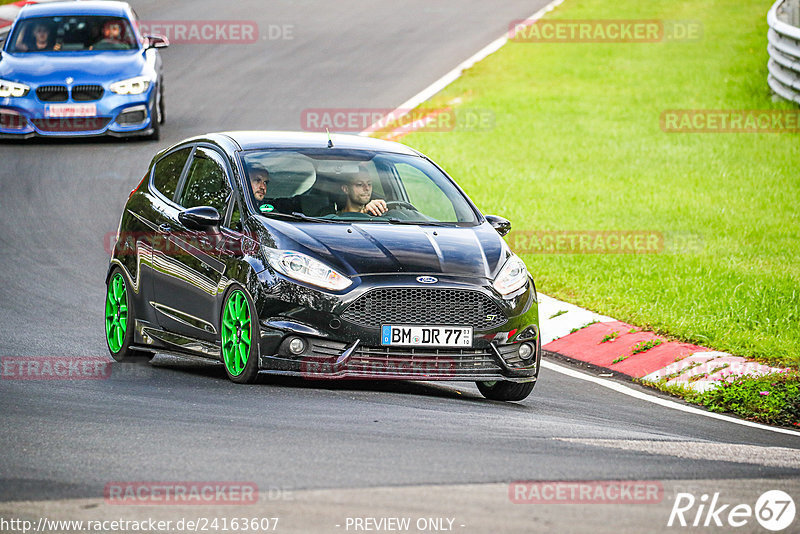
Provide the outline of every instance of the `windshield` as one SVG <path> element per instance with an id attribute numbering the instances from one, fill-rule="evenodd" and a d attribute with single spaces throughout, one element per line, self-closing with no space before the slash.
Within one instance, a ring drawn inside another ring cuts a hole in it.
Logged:
<path id="1" fill-rule="evenodd" d="M 128 21 L 124 18 L 107 16 L 56 16 L 25 19 L 17 24 L 14 34 L 9 41 L 9 52 L 83 51 L 104 50 L 130 50 L 138 48 L 135 35 Z"/>
<path id="2" fill-rule="evenodd" d="M 245 190 L 249 192 L 253 204 L 260 213 L 269 216 L 292 215 L 319 218 L 334 221 L 352 221 L 376 223 L 471 225 L 478 223 L 476 214 L 468 201 L 448 177 L 423 157 L 388 153 L 380 153 L 358 150 L 298 149 L 294 150 L 261 150 L 245 152 L 242 157 L 246 174 Z"/>

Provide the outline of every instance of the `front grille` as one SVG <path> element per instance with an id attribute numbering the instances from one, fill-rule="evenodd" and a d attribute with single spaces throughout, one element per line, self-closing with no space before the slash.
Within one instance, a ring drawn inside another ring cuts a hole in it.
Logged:
<path id="1" fill-rule="evenodd" d="M 69 132 L 92 131 L 102 130 L 109 122 L 111 118 L 105 117 L 92 117 L 90 118 L 77 117 L 73 118 L 58 118 L 32 119 L 32 121 L 39 130 L 45 132 Z"/>
<path id="2" fill-rule="evenodd" d="M 326 340 L 315 339 L 301 362 L 301 372 L 308 377 L 343 376 L 349 378 L 433 379 L 445 380 L 450 379 L 485 377 L 497 377 L 501 375 L 501 367 L 494 361 L 492 348 L 488 347 L 478 349 L 387 347 L 369 347 L 359 345 L 341 367 L 335 365 L 345 348 L 345 344 Z"/>
<path id="3" fill-rule="evenodd" d="M 477 376 L 496 375 L 500 373 L 500 368 L 492 357 L 490 348 L 480 349 L 441 349 L 419 348 L 367 347 L 358 347 L 349 360 L 347 367 L 348 372 L 363 376 L 378 376 L 421 378 L 434 378 L 443 379 L 461 377 L 467 378 Z"/>
<path id="4" fill-rule="evenodd" d="M 102 86 L 98 85 L 77 85 L 72 88 L 72 99 L 75 101 L 91 101 L 98 100 L 104 95 L 104 90 Z"/>
<path id="5" fill-rule="evenodd" d="M 53 85 L 48 85 L 46 86 L 41 86 L 36 89 L 37 98 L 44 102 L 65 102 L 68 98 L 67 86 Z"/>
<path id="6" fill-rule="evenodd" d="M 505 323 L 507 318 L 498 305 L 487 296 L 477 291 L 450 289 L 412 288 L 373 289 L 357 299 L 347 307 L 342 316 L 346 320 L 362 326 L 378 328 L 384 324 L 468 325 L 480 330 L 492 329 Z"/>

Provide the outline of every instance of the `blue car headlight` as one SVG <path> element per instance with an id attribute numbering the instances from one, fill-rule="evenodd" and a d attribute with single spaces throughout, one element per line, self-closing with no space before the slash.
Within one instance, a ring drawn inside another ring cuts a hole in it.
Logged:
<path id="1" fill-rule="evenodd" d="M 337 291 L 344 290 L 352 284 L 351 280 L 334 269 L 319 261 L 303 254 L 296 252 L 271 249 L 265 249 L 268 263 L 277 271 L 288 277 L 313 285 L 327 289 Z"/>
<path id="2" fill-rule="evenodd" d="M 30 87 L 24 84 L 9 81 L 0 79 L 0 98 L 15 97 L 22 97 L 28 94 Z"/>
<path id="3" fill-rule="evenodd" d="M 501 295 L 505 296 L 523 287 L 527 282 L 528 275 L 525 263 L 517 255 L 512 255 L 505 263 L 495 280 L 493 286 Z"/>
<path id="4" fill-rule="evenodd" d="M 138 76 L 133 78 L 128 79 L 113 83 L 109 87 L 112 92 L 122 95 L 136 95 L 141 94 L 147 90 L 151 82 L 146 76 Z"/>

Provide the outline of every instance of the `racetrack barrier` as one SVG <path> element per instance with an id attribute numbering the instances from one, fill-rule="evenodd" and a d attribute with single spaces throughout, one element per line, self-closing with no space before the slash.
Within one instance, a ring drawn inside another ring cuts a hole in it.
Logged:
<path id="1" fill-rule="evenodd" d="M 767 21 L 769 26 L 768 35 L 768 51 L 770 58 L 768 62 L 768 83 L 773 92 L 784 99 L 800 104 L 800 0 L 777 0 L 768 12 Z"/>

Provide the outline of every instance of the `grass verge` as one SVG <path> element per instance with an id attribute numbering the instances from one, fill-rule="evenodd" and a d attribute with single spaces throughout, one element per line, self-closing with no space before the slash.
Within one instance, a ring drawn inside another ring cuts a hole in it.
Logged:
<path id="1" fill-rule="evenodd" d="M 680 386 L 667 385 L 665 381 L 654 383 L 637 381 L 665 392 L 684 397 L 687 401 L 705 406 L 709 411 L 730 413 L 760 423 L 800 429 L 800 375 L 796 370 L 766 375 L 756 378 L 749 378 L 729 376 L 721 380 L 716 388 L 705 392 L 699 392 Z"/>
<path id="2" fill-rule="evenodd" d="M 795 202 L 800 196 L 800 136 L 796 133 L 665 133 L 659 122 L 663 111 L 674 109 L 729 110 L 798 110 L 793 104 L 773 101 L 767 85 L 766 14 L 770 4 L 755 0 L 621 0 L 612 6 L 599 0 L 568 0 L 547 17 L 570 20 L 627 19 L 689 20 L 702 25 L 701 39 L 652 43 L 511 43 L 475 66 L 426 105 L 438 109 L 453 105 L 491 119 L 490 126 L 472 128 L 459 124 L 452 132 L 416 132 L 402 141 L 430 155 L 454 176 L 484 212 L 501 214 L 514 222 L 512 236 L 537 231 L 648 231 L 663 234 L 668 245 L 658 254 L 544 254 L 518 249 L 544 293 L 669 336 L 772 364 L 800 369 L 800 213 Z"/>

